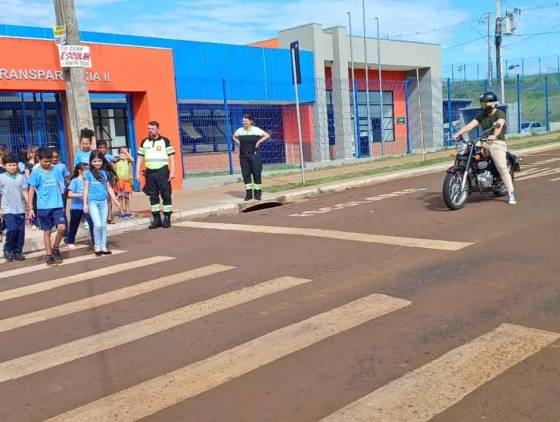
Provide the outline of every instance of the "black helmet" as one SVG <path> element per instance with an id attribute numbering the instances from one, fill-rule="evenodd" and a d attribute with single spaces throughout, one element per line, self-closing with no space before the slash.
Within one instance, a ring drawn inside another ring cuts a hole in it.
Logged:
<path id="1" fill-rule="evenodd" d="M 494 92 L 488 91 L 486 92 L 485 92 L 481 95 L 479 100 L 481 103 L 484 102 L 489 102 L 496 103 L 498 102 L 498 98 L 496 94 Z"/>

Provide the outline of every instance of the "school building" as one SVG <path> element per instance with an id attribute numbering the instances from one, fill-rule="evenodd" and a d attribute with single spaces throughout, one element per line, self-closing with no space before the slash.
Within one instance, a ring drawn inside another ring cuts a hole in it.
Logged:
<path id="1" fill-rule="evenodd" d="M 264 144 L 261 152 L 265 164 L 282 168 L 300 163 L 294 89 L 292 79 L 290 42 L 299 41 L 302 84 L 298 86 L 301 105 L 302 134 L 305 161 L 327 161 L 380 155 L 383 138 L 385 154 L 400 154 L 419 149 L 422 140 L 428 150 L 441 144 L 442 122 L 441 87 L 438 83 L 441 72 L 441 51 L 439 45 L 387 40 L 381 40 L 382 85 L 380 90 L 377 62 L 377 40 L 366 40 L 369 82 L 366 87 L 364 42 L 361 37 L 349 37 L 346 28 L 338 27 L 325 29 L 318 23 L 280 31 L 277 38 L 243 46 L 81 31 L 81 41 L 91 47 L 92 68 L 85 70 L 89 86 L 96 138 L 106 140 L 115 153 L 119 146 L 127 145 L 134 154 L 138 142 L 146 136 L 146 122 L 158 119 L 163 134 L 171 139 L 177 151 L 177 165 L 186 177 L 203 173 L 232 173 L 238 169 L 236 148 L 230 136 L 240 124 L 243 113 L 252 113 L 256 124 L 271 134 L 271 140 Z M 75 153 L 66 134 L 67 120 L 62 105 L 66 101 L 65 86 L 51 29 L 0 24 L 0 145 L 19 151 L 31 145 L 59 146 L 66 161 Z M 420 133 L 419 108 L 423 110 L 423 137 Z M 182 179 L 177 179 L 175 187 L 180 188 Z M 355 71 L 352 79 L 352 59 Z"/>

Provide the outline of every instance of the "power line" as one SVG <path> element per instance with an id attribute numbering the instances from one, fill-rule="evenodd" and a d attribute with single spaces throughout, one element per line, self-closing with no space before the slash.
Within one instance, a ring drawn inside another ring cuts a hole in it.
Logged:
<path id="1" fill-rule="evenodd" d="M 473 43 L 481 40 L 486 38 L 486 36 L 481 36 L 483 37 L 478 37 L 478 38 L 467 41 L 457 44 L 441 48 L 444 49 L 449 49 L 458 47 Z"/>
<path id="2" fill-rule="evenodd" d="M 440 32 L 454 28 L 465 24 L 471 22 L 469 21 L 464 21 L 456 24 L 438 28 L 436 28 L 424 31 L 416 32 L 405 34 L 399 34 L 391 35 L 388 37 L 393 38 L 399 38 L 426 34 Z"/>

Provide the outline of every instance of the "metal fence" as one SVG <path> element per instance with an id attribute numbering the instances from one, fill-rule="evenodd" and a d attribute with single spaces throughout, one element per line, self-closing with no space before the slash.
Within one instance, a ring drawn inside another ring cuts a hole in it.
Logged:
<path id="1" fill-rule="evenodd" d="M 425 149 L 432 150 L 442 147 L 441 82 L 421 81 L 419 88 L 416 80 L 384 80 L 381 87 L 376 79 L 369 80 L 368 87 L 364 80 L 334 82 L 329 79 L 317 79 L 313 81 L 314 100 L 300 103 L 304 162 L 312 163 L 369 158 L 377 158 L 390 155 L 403 155 Z M 217 102 L 215 92 L 211 99 L 179 100 L 179 120 L 184 168 L 186 175 L 217 174 L 233 174 L 239 170 L 237 147 L 231 138 L 234 131 L 240 127 L 243 113 L 251 114 L 256 125 L 269 133 L 272 138 L 262 145 L 261 153 L 265 167 L 280 169 L 296 167 L 300 161 L 300 155 L 295 103 L 292 98 L 285 101 L 264 101 L 254 102 L 238 99 L 235 93 L 259 90 L 247 82 L 221 80 L 223 99 Z M 180 81 L 187 84 L 194 81 Z"/>
<path id="2" fill-rule="evenodd" d="M 560 74 L 560 54 L 541 57 L 513 58 L 504 60 L 504 73 L 506 77 L 514 77 L 519 73 L 522 78 L 529 75 Z M 482 62 L 474 63 L 456 63 L 448 64 L 443 66 L 443 76 L 454 81 L 472 81 L 474 80 L 481 81 L 489 79 L 488 74 L 488 62 Z M 493 75 L 495 75 L 495 63 L 492 63 Z"/>
<path id="3" fill-rule="evenodd" d="M 505 78 L 505 109 L 507 113 L 508 123 L 508 134 L 533 134 L 560 130 L 560 74 L 553 73 L 541 75 L 529 75 L 522 77 L 520 73 L 512 77 Z M 485 80 L 479 81 L 454 81 L 449 78 L 443 82 L 443 103 L 444 137 L 448 138 L 453 131 L 453 124 L 449 126 L 449 121 L 459 126 L 467 123 L 469 119 L 473 118 L 479 107 L 479 97 L 481 92 L 492 90 L 497 91 L 498 87 Z"/>

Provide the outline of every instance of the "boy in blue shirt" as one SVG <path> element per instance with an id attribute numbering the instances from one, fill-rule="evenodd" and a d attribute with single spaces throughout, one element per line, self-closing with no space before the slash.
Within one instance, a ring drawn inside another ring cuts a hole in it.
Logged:
<path id="1" fill-rule="evenodd" d="M 0 218 L 5 224 L 7 229 L 4 250 L 4 256 L 7 262 L 26 260 L 23 254 L 23 250 L 25 235 L 25 211 L 27 199 L 26 185 L 24 176 L 19 173 L 18 162 L 16 158 L 12 156 L 4 156 L 3 161 L 6 171 L 0 175 Z"/>
<path id="2" fill-rule="evenodd" d="M 33 171 L 28 181 L 29 189 L 29 203 L 33 203 L 33 199 L 37 194 L 37 215 L 39 222 L 40 229 L 44 231 L 44 241 L 47 258 L 46 265 L 52 265 L 63 262 L 59 247 L 66 229 L 61 186 L 64 186 L 64 181 L 61 173 L 53 168 L 52 163 L 53 151 L 48 148 L 40 148 L 37 152 L 40 167 Z M 51 246 L 51 230 L 57 225 L 57 231 L 54 243 Z M 33 218 L 34 216 L 34 211 L 30 211 Z"/>

